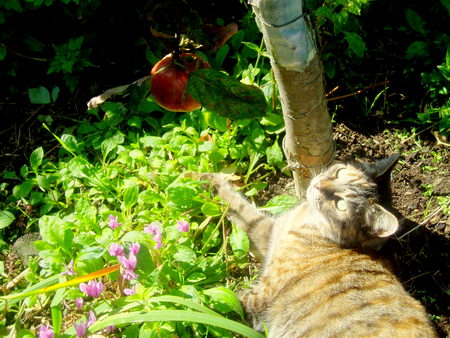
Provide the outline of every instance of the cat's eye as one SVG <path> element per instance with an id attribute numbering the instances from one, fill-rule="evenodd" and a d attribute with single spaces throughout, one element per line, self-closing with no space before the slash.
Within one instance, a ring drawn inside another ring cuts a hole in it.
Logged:
<path id="1" fill-rule="evenodd" d="M 347 203 L 342 199 L 338 199 L 335 204 L 336 204 L 336 208 L 341 211 L 346 211 L 347 209 Z"/>
<path id="2" fill-rule="evenodd" d="M 335 177 L 338 179 L 343 179 L 345 176 L 345 170 L 346 172 L 345 168 L 342 168 L 338 169 L 335 173 Z"/>

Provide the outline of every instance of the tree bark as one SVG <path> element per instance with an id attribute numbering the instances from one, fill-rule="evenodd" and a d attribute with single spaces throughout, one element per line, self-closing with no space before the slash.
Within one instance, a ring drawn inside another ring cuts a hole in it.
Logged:
<path id="1" fill-rule="evenodd" d="M 293 173 L 297 196 L 302 200 L 312 175 L 330 163 L 334 156 L 334 146 L 331 122 L 327 108 L 324 87 L 323 72 L 312 35 L 303 17 L 302 0 L 252 0 L 252 4 L 258 26 L 263 34 L 264 41 L 271 58 L 271 64 L 279 89 L 281 102 L 286 129 L 286 134 L 283 147 L 288 164 Z"/>

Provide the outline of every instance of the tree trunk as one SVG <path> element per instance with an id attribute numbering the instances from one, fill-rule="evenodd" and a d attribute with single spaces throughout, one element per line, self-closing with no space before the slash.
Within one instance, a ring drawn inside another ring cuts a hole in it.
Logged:
<path id="1" fill-rule="evenodd" d="M 310 180 L 311 174 L 318 171 L 331 162 L 334 156 L 334 145 L 330 117 L 327 109 L 323 81 L 323 73 L 321 65 L 312 36 L 303 16 L 301 0 L 252 0 L 252 4 L 258 26 L 263 34 L 264 41 L 271 58 L 271 65 L 279 88 L 280 96 L 286 128 L 286 135 L 284 141 L 284 152 L 294 177 L 297 196 L 302 199 Z"/>

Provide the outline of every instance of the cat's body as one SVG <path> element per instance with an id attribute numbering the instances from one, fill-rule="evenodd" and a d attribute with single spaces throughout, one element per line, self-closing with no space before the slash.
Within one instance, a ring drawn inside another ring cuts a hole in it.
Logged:
<path id="1" fill-rule="evenodd" d="M 307 201 L 278 218 L 272 217 L 260 212 L 249 203 L 218 175 L 204 174 L 202 179 L 208 179 L 224 201 L 229 203 L 234 222 L 248 233 L 255 247 L 264 258 L 263 268 L 258 280 L 252 288 L 241 293 L 240 298 L 256 329 L 262 330 L 264 321 L 271 337 L 435 337 L 423 306 L 408 294 L 392 273 L 388 265 L 373 254 L 367 253 L 365 249 L 378 249 L 385 238 L 398 229 L 398 220 L 381 205 L 380 196 L 388 200 L 389 196 L 381 191 L 376 183 L 389 173 L 398 155 L 372 166 L 360 165 L 336 164 L 313 179 L 307 192 Z"/>

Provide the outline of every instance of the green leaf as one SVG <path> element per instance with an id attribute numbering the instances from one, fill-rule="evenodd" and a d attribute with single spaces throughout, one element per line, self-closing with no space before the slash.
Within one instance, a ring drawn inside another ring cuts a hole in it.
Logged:
<path id="1" fill-rule="evenodd" d="M 288 195 L 278 195 L 273 198 L 267 202 L 267 203 L 262 209 L 269 212 L 273 214 L 280 214 L 289 210 L 296 206 L 299 202 L 298 201 L 295 197 Z"/>
<path id="2" fill-rule="evenodd" d="M 222 214 L 221 208 L 215 203 L 211 202 L 206 202 L 206 203 L 202 205 L 201 210 L 204 215 L 209 216 L 218 216 Z"/>
<path id="3" fill-rule="evenodd" d="M 267 160 L 268 164 L 272 166 L 276 166 L 280 169 L 281 169 L 285 166 L 284 159 L 283 151 L 282 150 L 278 143 L 278 136 L 277 138 L 273 144 L 273 145 L 267 148 L 266 147 L 266 152 Z"/>
<path id="4" fill-rule="evenodd" d="M 133 207 L 136 203 L 138 199 L 139 191 L 139 187 L 137 184 L 133 184 L 135 185 L 130 186 L 125 190 L 124 195 L 124 204 L 127 209 L 129 209 Z"/>
<path id="5" fill-rule="evenodd" d="M 4 59 L 6 57 L 7 51 L 5 47 L 1 46 L 0 47 L 0 61 Z"/>
<path id="6" fill-rule="evenodd" d="M 413 10 L 409 8 L 408 7 L 405 11 L 405 17 L 408 24 L 412 29 L 422 34 L 422 35 L 426 35 L 426 31 L 424 27 L 424 22 L 422 18 L 418 15 L 418 13 Z"/>
<path id="7" fill-rule="evenodd" d="M 241 257 L 248 253 L 250 243 L 249 240 L 247 233 L 243 230 L 233 225 L 233 230 L 228 240 L 232 249 L 234 254 L 239 257 Z"/>
<path id="8" fill-rule="evenodd" d="M 101 149 L 103 157 L 103 161 L 105 161 L 110 152 L 115 149 L 118 145 L 123 143 L 124 142 L 124 138 L 122 134 L 118 133 L 117 134 L 111 137 L 104 140 L 101 144 Z"/>
<path id="9" fill-rule="evenodd" d="M 41 164 L 43 159 L 44 152 L 42 147 L 38 147 L 40 148 L 35 149 L 30 156 L 30 164 L 33 170 L 36 171 Z"/>
<path id="10" fill-rule="evenodd" d="M 412 43 L 411 43 L 407 49 L 405 57 L 408 59 L 419 58 L 424 58 L 428 57 L 429 54 L 428 49 L 428 45 L 426 42 L 422 41 L 416 41 Z"/>
<path id="11" fill-rule="evenodd" d="M 363 57 L 366 49 L 366 46 L 360 35 L 356 33 L 350 32 L 344 32 L 345 38 L 349 45 L 350 50 L 357 56 L 361 58 Z"/>
<path id="12" fill-rule="evenodd" d="M 0 211 L 0 229 L 2 229 L 8 227 L 15 219 L 14 215 L 10 212 L 5 210 L 1 210 L 3 211 Z"/>
<path id="13" fill-rule="evenodd" d="M 29 88 L 28 91 L 29 98 L 31 103 L 36 104 L 47 104 L 51 103 L 50 93 L 49 93 L 48 89 L 42 86 L 41 86 L 37 88 Z"/>
<path id="14" fill-rule="evenodd" d="M 55 102 L 56 101 L 58 97 L 60 92 L 60 88 L 57 86 L 55 86 L 52 91 L 51 96 L 53 102 Z"/>
<path id="15" fill-rule="evenodd" d="M 152 147 L 150 148 L 160 147 L 165 144 L 164 140 L 160 137 L 152 136 L 143 136 L 145 137 L 141 137 L 139 140 L 143 145 L 145 147 Z"/>
<path id="16" fill-rule="evenodd" d="M 196 259 L 196 255 L 194 251 L 188 247 L 181 245 L 177 245 L 175 249 L 175 252 L 173 256 L 176 261 L 188 263 L 194 263 L 195 259 Z"/>
<path id="17" fill-rule="evenodd" d="M 256 118 L 265 115 L 267 108 L 267 104 L 263 93 L 258 87 L 250 85 L 246 85 L 222 72 L 211 69 L 198 69 L 190 74 L 186 89 L 189 93 L 207 109 L 216 113 L 221 116 L 233 119 L 241 119 Z"/>
<path id="18" fill-rule="evenodd" d="M 152 190 L 145 190 L 138 194 L 138 203 L 141 204 L 161 203 L 164 203 L 165 199 L 160 193 Z"/>
<path id="19" fill-rule="evenodd" d="M 242 306 L 239 300 L 234 292 L 223 286 L 213 288 L 209 289 L 203 291 L 203 293 L 209 296 L 213 300 L 214 308 L 222 312 L 227 313 L 233 311 L 240 315 L 243 320 L 244 314 Z"/>
<path id="20" fill-rule="evenodd" d="M 62 325 L 62 321 L 63 317 L 62 312 L 62 305 L 64 298 L 65 292 L 65 288 L 62 288 L 57 290 L 50 306 L 51 306 L 52 324 L 54 331 L 55 335 L 59 335 Z"/>
<path id="21" fill-rule="evenodd" d="M 235 332 L 245 337 L 252 338 L 264 338 L 264 336 L 256 331 L 245 325 L 235 321 L 216 315 L 194 311 L 178 310 L 154 310 L 156 311 L 136 312 L 130 312 L 107 316 L 105 319 L 97 321 L 89 327 L 89 333 L 96 332 L 111 325 L 116 325 L 158 321 L 171 321 L 192 322 L 215 326 Z M 64 333 L 74 335 L 76 330 L 72 327 Z"/>

